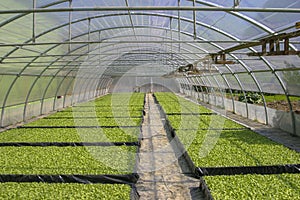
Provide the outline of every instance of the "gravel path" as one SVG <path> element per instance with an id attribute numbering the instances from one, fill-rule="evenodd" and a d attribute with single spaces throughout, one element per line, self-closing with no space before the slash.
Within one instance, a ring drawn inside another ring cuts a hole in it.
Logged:
<path id="1" fill-rule="evenodd" d="M 147 94 L 146 98 L 144 122 L 142 126 L 142 138 L 139 156 L 138 171 L 137 171 L 140 177 L 136 187 L 141 199 L 203 199 L 203 196 L 199 188 L 199 180 L 188 176 L 191 172 L 187 164 L 184 160 L 178 158 L 178 153 L 175 145 L 171 145 L 169 142 L 168 136 L 164 127 L 164 119 L 163 119 L 158 106 L 155 102 L 152 94 Z"/>

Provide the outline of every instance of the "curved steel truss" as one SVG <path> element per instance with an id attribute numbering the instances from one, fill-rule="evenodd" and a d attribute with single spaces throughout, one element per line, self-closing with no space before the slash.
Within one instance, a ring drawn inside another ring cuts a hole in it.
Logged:
<path id="1" fill-rule="evenodd" d="M 139 2 L 131 0 L 105 1 L 87 0 L 71 0 L 21 1 L 14 0 L 0 3 L 0 73 L 1 93 L 0 102 L 1 108 L 0 125 L 4 126 L 17 121 L 23 121 L 35 115 L 41 114 L 107 93 L 121 77 L 140 79 L 154 78 L 163 79 L 185 65 L 192 64 L 196 67 L 198 73 L 190 74 L 186 73 L 171 77 L 178 82 L 181 92 L 191 95 L 200 100 L 215 104 L 249 118 L 258 120 L 275 126 L 279 122 L 278 126 L 294 135 L 300 135 L 300 119 L 295 101 L 300 95 L 300 81 L 299 37 L 287 38 L 283 41 L 278 36 L 298 31 L 300 7 L 300 0 L 291 0 L 276 2 L 268 0 L 256 1 L 255 5 L 249 1 L 240 1 L 238 5 L 234 1 L 172 0 L 161 1 L 157 0 Z M 268 108 L 270 95 L 284 95 L 288 110 L 284 113 L 276 114 L 287 120 L 274 119 L 274 110 Z M 242 99 L 247 99 L 249 94 L 255 94 L 261 97 L 260 108 L 256 108 L 263 117 L 255 117 L 253 113 L 254 106 L 250 101 L 238 102 L 236 92 Z M 265 48 L 274 49 L 285 48 L 285 53 L 291 51 L 294 55 L 283 55 L 279 52 L 270 54 L 277 56 L 266 56 Z M 226 59 L 218 63 L 209 57 L 225 51 Z M 271 38 L 268 42 L 260 45 L 263 38 Z"/>

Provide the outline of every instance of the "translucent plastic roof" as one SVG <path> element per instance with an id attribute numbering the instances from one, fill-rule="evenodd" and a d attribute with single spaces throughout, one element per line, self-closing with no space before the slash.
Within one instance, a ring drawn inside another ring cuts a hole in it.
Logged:
<path id="1" fill-rule="evenodd" d="M 299 21 L 300 1 L 290 0 L 281 1 L 277 0 L 242 0 L 234 7 L 234 1 L 224 0 L 199 1 L 173 0 L 145 0 L 141 1 L 129 0 L 111 0 L 107 1 L 89 0 L 58 1 L 53 0 L 0 1 L 0 52 L 1 62 L 0 69 L 2 74 L 27 74 L 39 76 L 48 75 L 74 75 L 74 71 L 80 68 L 88 68 L 92 75 L 105 72 L 107 76 L 118 76 L 133 66 L 149 67 L 149 63 L 154 63 L 153 75 L 157 76 L 177 68 L 182 65 L 195 62 L 210 53 L 214 53 L 242 43 L 256 41 L 264 37 L 289 31 L 295 31 L 295 23 Z M 274 58 L 248 58 L 244 53 L 257 50 L 253 48 L 234 52 L 228 59 L 238 60 L 238 64 L 234 66 L 220 67 L 220 72 L 225 71 L 248 70 L 278 68 L 287 68 L 287 64 L 279 66 L 282 61 L 277 65 Z M 298 66 L 299 58 L 290 58 L 284 57 L 278 60 L 284 60 L 291 66 Z M 299 42 L 291 40 L 290 49 L 298 50 Z"/>

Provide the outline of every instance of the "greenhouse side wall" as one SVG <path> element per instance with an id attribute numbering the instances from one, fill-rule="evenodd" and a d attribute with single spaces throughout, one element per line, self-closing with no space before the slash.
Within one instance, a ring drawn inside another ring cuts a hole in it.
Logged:
<path id="1" fill-rule="evenodd" d="M 209 94 L 192 92 L 186 89 L 181 89 L 181 92 L 196 99 L 198 99 L 209 104 L 224 108 L 227 111 L 233 112 L 238 115 L 240 115 L 246 118 L 257 121 L 261 123 L 270 125 L 271 126 L 293 134 L 293 126 L 291 114 L 292 113 L 283 111 L 270 108 L 267 108 L 267 118 L 266 115 L 265 110 L 263 106 L 252 104 L 248 104 L 238 101 L 234 100 L 234 102 L 230 99 L 220 97 L 213 94 Z M 295 114 L 296 131 L 296 135 L 300 137 L 300 116 Z M 248 115 L 247 112 L 247 105 L 248 107 Z M 234 109 L 232 108 L 234 104 Z"/>
<path id="2" fill-rule="evenodd" d="M 59 92 L 54 92 L 53 88 L 49 91 L 41 92 L 41 94 L 44 93 L 44 99 L 32 100 L 26 103 L 20 103 L 16 105 L 11 105 L 5 106 L 0 110 L 3 114 L 1 119 L 1 127 L 6 127 L 10 125 L 13 125 L 20 122 L 25 122 L 38 116 L 47 114 L 52 112 L 58 110 L 71 106 L 78 102 L 87 101 L 96 97 L 101 96 L 107 94 L 108 90 L 110 86 L 110 81 L 109 84 L 100 85 L 97 89 L 94 84 L 84 90 L 79 91 L 79 93 L 74 93 L 74 87 L 69 83 L 69 87 L 65 87 L 64 89 Z M 54 89 L 58 91 L 59 87 Z"/>

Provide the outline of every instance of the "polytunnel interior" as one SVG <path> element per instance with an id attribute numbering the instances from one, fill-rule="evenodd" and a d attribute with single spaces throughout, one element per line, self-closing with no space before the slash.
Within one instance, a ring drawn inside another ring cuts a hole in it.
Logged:
<path id="1" fill-rule="evenodd" d="M 300 31 L 300 0 L 153 0 L 136 1 L 132 0 L 13 0 L 7 1 L 1 0 L 0 5 L 0 126 L 3 130 L 23 124 L 44 116 L 112 94 L 140 93 L 153 94 L 164 92 L 175 94 L 207 107 L 222 111 L 230 117 L 238 116 L 242 119 L 249 120 L 280 132 L 279 136 L 286 133 L 297 141 L 300 134 L 300 45 L 299 41 Z"/>
<path id="2" fill-rule="evenodd" d="M 119 79 L 126 83 L 114 91 L 133 91 L 140 84 L 153 81 L 171 88 L 175 92 L 182 92 L 212 104 L 216 104 L 245 117 L 278 127 L 295 135 L 299 135 L 299 80 L 299 42 L 298 37 L 299 1 L 234 1 L 182 1 L 178 0 L 137 2 L 128 0 L 120 1 L 50 1 L 26 0 L 28 1 L 1 2 L 1 67 L 1 126 L 6 126 L 45 113 L 113 91 Z M 199 72 L 175 74 L 177 69 L 192 63 Z M 254 108 L 251 101 L 237 102 L 238 98 L 243 99 L 251 98 L 251 94 L 256 94 L 260 105 Z M 278 101 L 269 100 L 273 95 L 281 96 Z M 224 61 L 217 60 L 220 55 L 227 56 Z"/>

